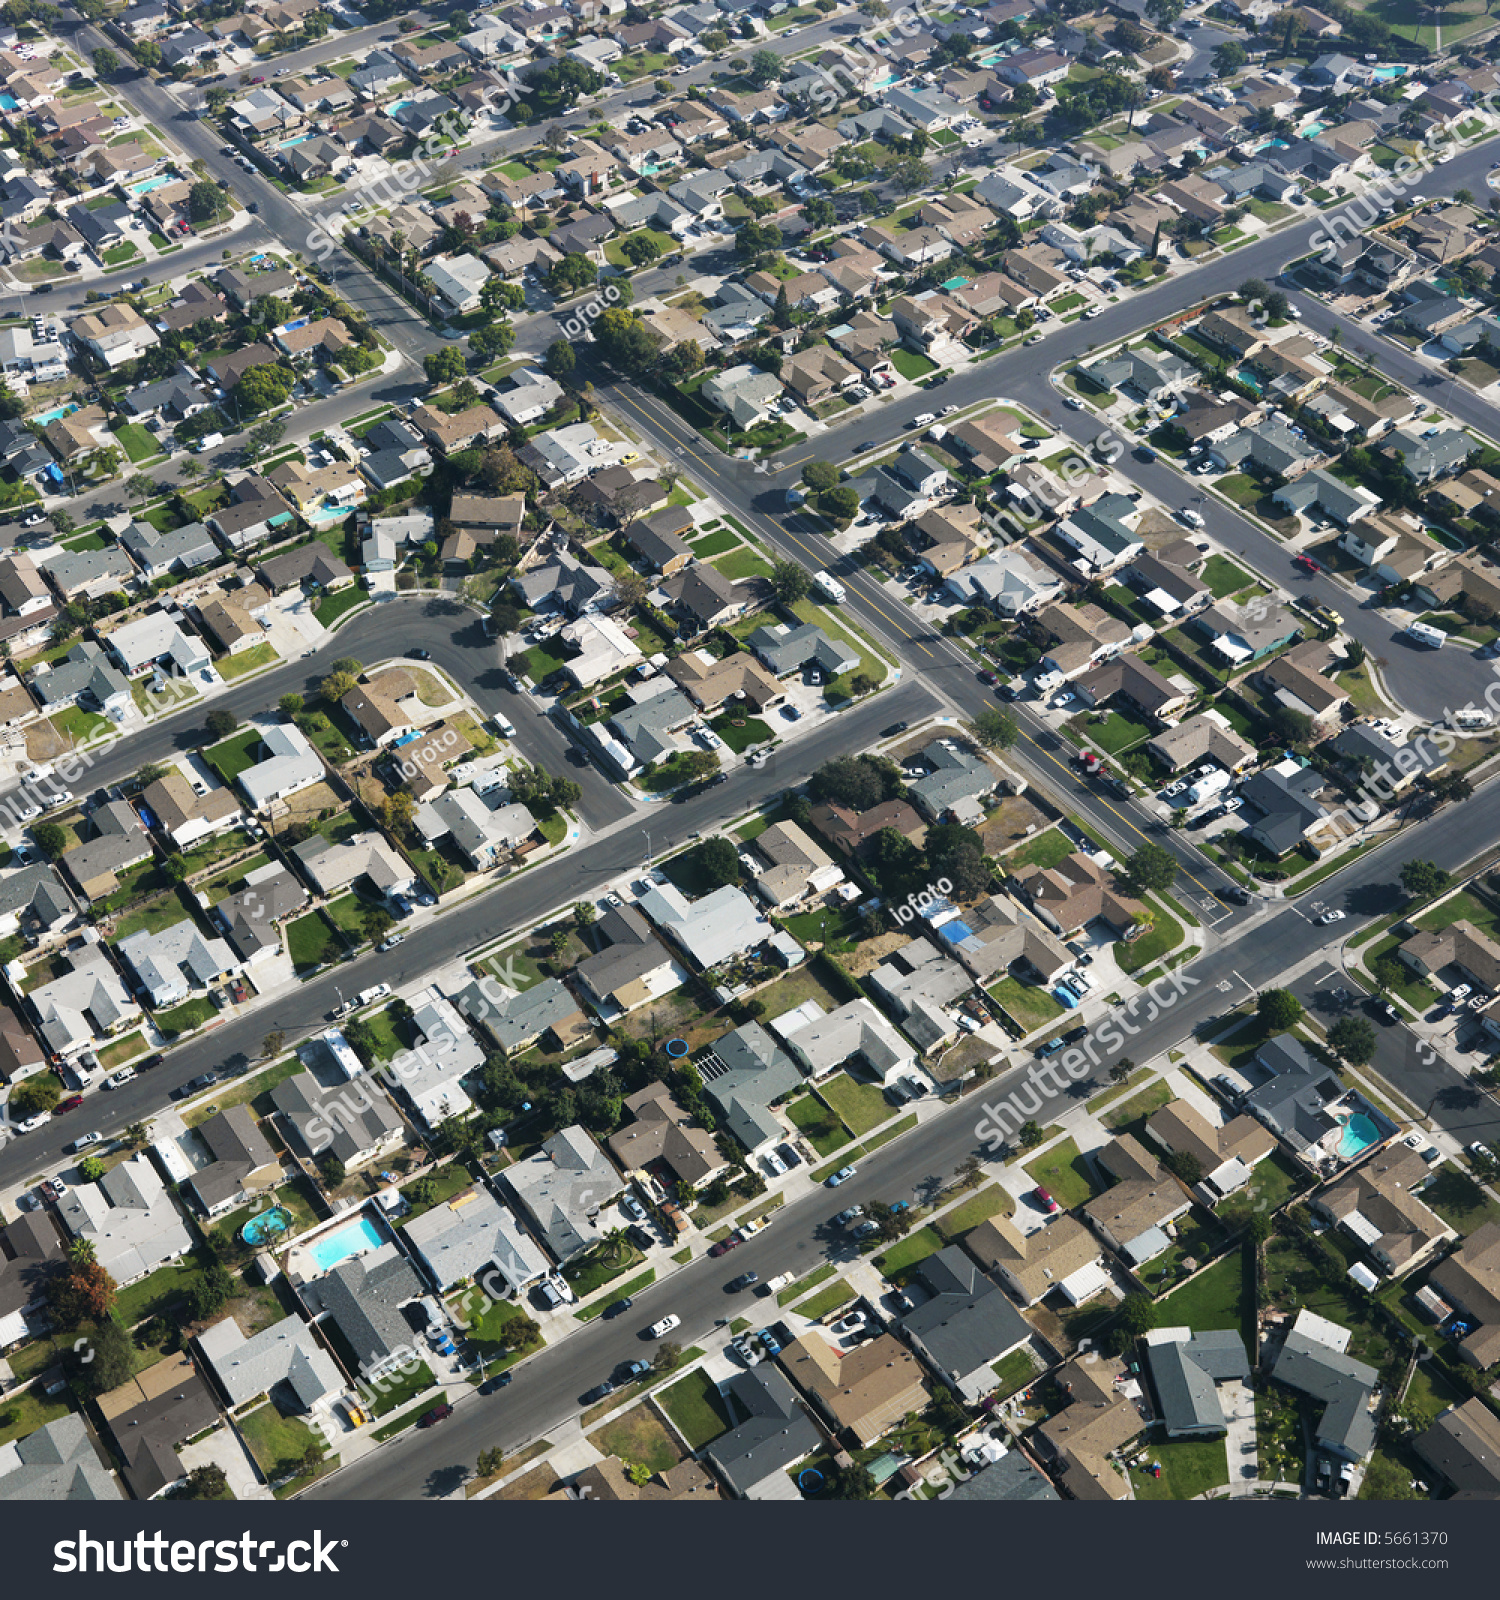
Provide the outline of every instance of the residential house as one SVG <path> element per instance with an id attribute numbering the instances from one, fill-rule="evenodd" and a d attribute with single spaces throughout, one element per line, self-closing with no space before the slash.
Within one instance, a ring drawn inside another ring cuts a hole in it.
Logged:
<path id="1" fill-rule="evenodd" d="M 1375 1410 L 1371 1402 L 1380 1377 L 1374 1368 L 1347 1355 L 1350 1332 L 1303 1308 L 1269 1365 L 1270 1376 L 1322 1409 L 1311 1431 L 1314 1446 L 1346 1461 L 1360 1461 L 1369 1454 L 1375 1443 Z"/>
<path id="2" fill-rule="evenodd" d="M 1193 1199 L 1186 1188 L 1155 1159 L 1131 1134 L 1118 1135 L 1094 1157 L 1114 1181 L 1112 1187 L 1084 1204 L 1082 1212 L 1096 1232 L 1133 1269 L 1138 1269 L 1167 1250 L 1172 1240 L 1166 1229 L 1189 1210 Z"/>
<path id="3" fill-rule="evenodd" d="M 975 1405 L 997 1387 L 993 1365 L 1030 1340 L 1032 1329 L 997 1285 L 959 1247 L 950 1245 L 923 1259 L 914 1271 L 931 1297 L 899 1320 L 900 1331 L 941 1382 L 967 1405 Z"/>
<path id="4" fill-rule="evenodd" d="M 573 968 L 573 976 L 592 1005 L 605 1017 L 620 1016 L 679 987 L 687 977 L 635 907 L 629 905 L 609 908 L 593 926 L 594 939 L 603 941 L 603 947 Z"/>
<path id="5" fill-rule="evenodd" d="M 1314 1196 L 1309 1204 L 1315 1215 L 1344 1228 L 1384 1275 L 1403 1276 L 1429 1260 L 1457 1235 L 1454 1229 L 1420 1200 L 1418 1191 L 1430 1183 L 1433 1175 L 1419 1153 L 1402 1143 L 1379 1148 L 1370 1159 Z"/>
<path id="6" fill-rule="evenodd" d="M 1017 887 L 1042 922 L 1064 939 L 1072 936 L 1096 920 L 1104 922 L 1116 938 L 1130 938 L 1152 919 L 1149 906 L 1125 893 L 1119 886 L 1113 872 L 1091 856 L 1077 850 L 1052 867 L 1030 865 L 1014 876 Z"/>
<path id="7" fill-rule="evenodd" d="M 996 1213 L 966 1235 L 964 1245 L 987 1271 L 995 1275 L 1025 1309 L 1037 1304 L 1056 1290 L 1068 1305 L 1079 1305 L 1106 1289 L 1109 1281 L 1100 1244 L 1086 1226 L 1070 1214 L 1062 1213 L 1043 1227 L 1026 1234 L 1020 1231 L 1005 1212 Z"/>
<path id="8" fill-rule="evenodd" d="M 1251 1368 L 1241 1334 L 1235 1329 L 1195 1331 L 1187 1328 L 1164 1328 L 1147 1335 L 1147 1362 L 1163 1425 L 1169 1439 L 1218 1437 L 1227 1433 L 1229 1420 L 1220 1393 L 1221 1385 L 1236 1384 L 1246 1393 Z"/>
<path id="9" fill-rule="evenodd" d="M 239 1104 L 210 1117 L 196 1128 L 196 1135 L 207 1146 L 211 1159 L 205 1166 L 197 1167 L 183 1185 L 211 1219 L 248 1202 L 257 1194 L 274 1186 L 283 1176 L 279 1159 L 257 1125 L 250 1107 Z"/>
<path id="10" fill-rule="evenodd" d="M 477 1185 L 403 1223 L 402 1234 L 428 1279 L 441 1292 L 468 1281 L 493 1298 L 518 1295 L 552 1269 L 547 1256 L 522 1228 L 514 1214 L 483 1185 Z"/>
<path id="11" fill-rule="evenodd" d="M 1330 815 L 1320 799 L 1326 781 L 1314 767 L 1301 765 L 1297 758 L 1289 756 L 1275 765 L 1253 775 L 1241 785 L 1240 794 L 1245 803 L 1259 813 L 1244 834 L 1278 859 L 1305 842 L 1312 843 L 1326 831 Z"/>
<path id="12" fill-rule="evenodd" d="M 321 757 L 299 730 L 290 725 L 274 724 L 262 729 L 261 754 L 255 764 L 239 774 L 235 780 L 254 811 L 267 811 L 278 802 L 323 780 L 325 770 Z"/>
<path id="13" fill-rule="evenodd" d="M 724 1385 L 745 1420 L 713 1440 L 702 1453 L 734 1498 L 750 1500 L 800 1500 L 801 1496 L 788 1469 L 822 1446 L 823 1436 L 797 1399 L 794 1390 L 778 1368 L 765 1364 L 734 1374 Z"/>
<path id="14" fill-rule="evenodd" d="M 574 1125 L 549 1137 L 534 1154 L 505 1168 L 501 1180 L 523 1206 L 551 1255 L 563 1265 L 588 1249 L 601 1237 L 598 1218 L 605 1205 L 621 1192 L 622 1182 L 612 1163 L 582 1127 Z"/>
<path id="15" fill-rule="evenodd" d="M 712 1136 L 679 1105 L 665 1084 L 654 1081 L 624 1100 L 624 1108 L 631 1113 L 631 1120 L 608 1138 L 608 1150 L 625 1174 L 648 1171 L 698 1190 L 730 1171 Z"/>
<path id="16" fill-rule="evenodd" d="M 141 820 L 131 805 L 124 801 L 110 801 L 94 808 L 89 816 L 89 838 L 68 850 L 58 858 L 58 863 L 87 901 L 97 901 L 114 893 L 120 886 L 118 874 L 151 857 L 152 847 Z"/>
<path id="17" fill-rule="evenodd" d="M 770 1108 L 785 1099 L 805 1081 L 799 1065 L 759 1023 L 752 1021 L 718 1038 L 700 1064 L 705 1093 L 714 1106 L 724 1128 L 735 1137 L 751 1157 L 788 1136 L 787 1128 Z"/>
<path id="18" fill-rule="evenodd" d="M 345 1378 L 308 1323 L 297 1316 L 287 1316 L 247 1337 L 231 1314 L 198 1334 L 195 1342 L 233 1410 L 276 1390 L 279 1396 L 293 1395 L 301 1412 L 306 1413 L 329 1403 L 347 1388 Z"/>
<path id="19" fill-rule="evenodd" d="M 130 1284 L 195 1249 L 197 1238 L 149 1160 L 139 1154 L 110 1169 L 97 1183 L 77 1185 L 67 1191 L 56 1209 L 71 1239 L 86 1239 L 93 1245 L 95 1260 L 121 1287 Z"/>
<path id="20" fill-rule="evenodd" d="M 888 1332 L 846 1350 L 837 1347 L 818 1329 L 787 1346 L 779 1356 L 780 1365 L 797 1383 L 837 1437 L 867 1448 L 910 1413 L 922 1411 L 930 1397 L 922 1367 L 914 1353 Z"/>
<path id="21" fill-rule="evenodd" d="M 946 739 L 938 739 L 924 748 L 920 756 L 930 770 L 924 776 L 909 783 L 908 794 L 920 812 L 934 823 L 954 819 L 970 827 L 982 819 L 985 808 L 983 802 L 1000 784 L 1000 776 L 983 755 Z"/>
<path id="22" fill-rule="evenodd" d="M 335 1325 L 351 1351 L 363 1378 L 368 1382 L 411 1360 L 416 1346 L 412 1325 L 401 1309 L 424 1295 L 424 1284 L 397 1244 L 388 1243 L 339 1263 L 324 1275 L 300 1286 L 301 1297 L 316 1321 L 328 1320 Z"/>
<path id="23" fill-rule="evenodd" d="M 788 1050 L 813 1077 L 822 1077 L 856 1058 L 867 1073 L 880 1083 L 888 1084 L 913 1068 L 916 1052 L 869 1000 L 861 998 L 850 1002 L 825 1015 L 810 1019 L 799 1018 L 796 1028 L 783 1036 Z"/>

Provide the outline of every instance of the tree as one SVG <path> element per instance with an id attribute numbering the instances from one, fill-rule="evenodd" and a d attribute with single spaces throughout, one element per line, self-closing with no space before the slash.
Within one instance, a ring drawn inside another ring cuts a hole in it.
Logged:
<path id="1" fill-rule="evenodd" d="M 394 918 L 381 906 L 368 906 L 362 913 L 361 926 L 366 938 L 373 944 L 377 945 L 384 941 L 394 924 Z"/>
<path id="2" fill-rule="evenodd" d="M 12 1121 L 23 1120 L 28 1117 L 52 1111 L 60 1097 L 60 1088 L 57 1080 L 50 1075 L 36 1075 L 25 1079 L 15 1085 L 9 1096 L 8 1108 Z"/>
<path id="3" fill-rule="evenodd" d="M 548 278 L 549 286 L 555 294 L 564 295 L 575 294 L 595 285 L 598 280 L 597 267 L 587 255 L 575 252 L 565 255 L 553 265 Z"/>
<path id="4" fill-rule="evenodd" d="M 1215 76 L 1228 79 L 1243 68 L 1248 60 L 1248 53 L 1243 44 L 1236 40 L 1230 39 L 1217 46 L 1212 57 L 1212 66 Z"/>
<path id="5" fill-rule="evenodd" d="M 54 1321 L 62 1328 L 73 1329 L 84 1321 L 106 1319 L 115 1299 L 116 1285 L 112 1277 L 95 1259 L 70 1259 L 68 1265 L 54 1274 L 48 1286 L 47 1297 Z"/>
<path id="6" fill-rule="evenodd" d="M 93 51 L 92 59 L 96 78 L 105 79 L 119 71 L 121 63 L 120 58 L 116 52 L 106 47 L 100 47 Z"/>
<path id="7" fill-rule="evenodd" d="M 849 484 L 839 484 L 823 492 L 819 498 L 819 510 L 842 528 L 847 526 L 860 511 L 860 499 L 857 490 Z"/>
<path id="8" fill-rule="evenodd" d="M 210 221 L 218 216 L 225 206 L 223 194 L 216 183 L 208 180 L 200 180 L 192 185 L 188 198 L 190 218 L 196 222 Z"/>
<path id="9" fill-rule="evenodd" d="M 249 431 L 246 448 L 251 455 L 257 456 L 275 448 L 281 441 L 285 434 L 285 425 L 277 420 L 268 420 L 257 424 Z"/>
<path id="10" fill-rule="evenodd" d="M 1402 865 L 1398 876 L 1402 886 L 1413 899 L 1423 900 L 1434 898 L 1447 890 L 1451 883 L 1451 873 L 1430 861 L 1412 858 Z"/>
<path id="11" fill-rule="evenodd" d="M 931 168 L 917 156 L 902 156 L 888 164 L 885 170 L 885 178 L 903 194 L 912 194 L 928 186 L 932 180 Z"/>
<path id="12" fill-rule="evenodd" d="M 205 1322 L 217 1316 L 235 1290 L 235 1281 L 221 1262 L 215 1260 L 208 1265 L 188 1292 L 189 1313 L 194 1321 Z"/>
<path id="13" fill-rule="evenodd" d="M 803 203 L 801 210 L 802 218 L 814 229 L 826 229 L 834 226 L 837 220 L 837 213 L 832 201 L 821 197 L 815 197 Z"/>
<path id="14" fill-rule="evenodd" d="M 32 830 L 34 840 L 49 860 L 56 860 L 69 848 L 68 835 L 60 825 L 52 822 L 39 822 Z"/>
<path id="15" fill-rule="evenodd" d="M 265 1035 L 261 1043 L 261 1051 L 263 1056 L 269 1059 L 280 1054 L 285 1044 L 285 1033 L 281 1030 L 273 1030 Z"/>
<path id="16" fill-rule="evenodd" d="M 572 343 L 560 337 L 549 345 L 545 355 L 543 365 L 545 373 L 558 383 L 566 385 L 571 378 L 576 366 L 576 355 Z"/>
<path id="17" fill-rule="evenodd" d="M 781 80 L 785 69 L 782 59 L 777 53 L 768 49 L 762 49 L 755 52 L 749 63 L 749 78 L 756 88 L 763 89 Z"/>
<path id="18" fill-rule="evenodd" d="M 809 594 L 811 580 L 805 569 L 795 562 L 779 561 L 773 564 L 771 575 L 771 587 L 778 601 L 789 606 Z"/>
<path id="19" fill-rule="evenodd" d="M 70 1364 L 74 1367 L 74 1374 L 89 1392 L 96 1396 L 117 1388 L 129 1380 L 134 1371 L 136 1354 L 131 1338 L 124 1328 L 110 1316 L 101 1314 L 91 1337 L 79 1347 L 72 1348 Z"/>
<path id="20" fill-rule="evenodd" d="M 455 345 L 445 345 L 424 357 L 424 371 L 430 383 L 453 383 L 463 378 L 467 369 L 462 351 Z"/>
<path id="21" fill-rule="evenodd" d="M 83 1182 L 98 1182 L 106 1170 L 102 1161 L 95 1157 L 87 1157 L 78 1163 L 78 1173 Z"/>
<path id="22" fill-rule="evenodd" d="M 498 1447 L 492 1447 L 480 1452 L 476 1464 L 476 1474 L 484 1479 L 498 1476 L 503 1471 L 505 1458 L 504 1451 Z"/>
<path id="23" fill-rule="evenodd" d="M 305 702 L 301 694 L 292 692 L 282 696 L 278 702 L 278 708 L 283 717 L 291 722 L 303 711 Z"/>
<path id="24" fill-rule="evenodd" d="M 1126 1057 L 1121 1059 L 1112 1066 L 1109 1072 L 1109 1080 L 1114 1083 L 1120 1083 L 1126 1081 L 1135 1069 L 1135 1064 L 1131 1058 Z"/>
<path id="25" fill-rule="evenodd" d="M 1463 772 L 1453 772 L 1444 776 L 1433 785 L 1432 791 L 1439 802 L 1448 802 L 1459 803 L 1472 797 L 1475 791 L 1472 783 Z"/>
<path id="26" fill-rule="evenodd" d="M 1261 993 L 1257 998 L 1257 1014 L 1270 1031 L 1280 1032 L 1290 1029 L 1302 1019 L 1304 1009 L 1298 997 L 1288 989 L 1270 989 Z"/>
<path id="27" fill-rule="evenodd" d="M 960 900 L 970 900 L 990 888 L 991 872 L 985 862 L 982 841 L 976 831 L 954 824 L 939 824 L 929 830 L 924 847 L 929 867 L 937 877 L 947 879 L 952 885 L 951 893 Z"/>
<path id="28" fill-rule="evenodd" d="M 1125 1297 L 1120 1306 L 1119 1318 L 1121 1326 L 1134 1337 L 1140 1337 L 1158 1326 L 1159 1314 L 1155 1302 L 1145 1294 L 1133 1293 Z"/>
<path id="29" fill-rule="evenodd" d="M 738 857 L 734 844 L 724 836 L 715 836 L 703 841 L 693 853 L 693 858 L 706 883 L 713 888 L 736 883 L 740 874 Z"/>
<path id="30" fill-rule="evenodd" d="M 209 1463 L 191 1470 L 173 1498 L 189 1500 L 219 1500 L 227 1498 L 229 1488 L 226 1473 L 217 1464 Z M 321 1449 L 317 1452 L 321 1460 Z"/>
<path id="31" fill-rule="evenodd" d="M 1162 846 L 1148 842 L 1135 851 L 1125 862 L 1123 878 L 1132 893 L 1139 896 L 1151 891 L 1161 892 L 1167 890 L 1175 880 L 1177 865 L 1175 858 Z"/>
<path id="32" fill-rule="evenodd" d="M 284 403 L 290 394 L 294 379 L 289 369 L 279 363 L 270 363 L 253 367 L 245 372 L 233 390 L 235 404 L 250 414 L 271 410 Z"/>
<path id="33" fill-rule="evenodd" d="M 958 1186 L 965 1191 L 977 1187 L 983 1180 L 983 1167 L 981 1159 L 977 1154 L 972 1153 L 961 1161 L 954 1171 L 954 1176 L 958 1181 Z"/>
<path id="34" fill-rule="evenodd" d="M 334 1151 L 328 1150 L 320 1156 L 317 1163 L 318 1171 L 326 1190 L 335 1190 L 345 1182 L 347 1175 L 345 1163 Z"/>
<path id="35" fill-rule="evenodd" d="M 893 1243 L 910 1231 L 914 1220 L 909 1206 L 898 1210 L 887 1203 L 872 1201 L 866 1208 L 868 1219 L 876 1223 L 879 1230 L 878 1237 L 883 1242 Z"/>
<path id="36" fill-rule="evenodd" d="M 662 249 L 647 232 L 639 232 L 628 237 L 620 243 L 620 250 L 628 262 L 637 267 L 643 267 L 656 260 L 662 253 Z"/>
<path id="37" fill-rule="evenodd" d="M 1034 1148 L 1043 1141 L 1043 1131 L 1038 1123 L 1034 1120 L 1028 1120 L 1018 1131 L 1017 1138 L 1023 1150 Z"/>
<path id="38" fill-rule="evenodd" d="M 319 692 L 323 699 L 331 704 L 341 700 L 345 694 L 356 687 L 357 680 L 354 674 L 336 669 L 320 682 Z"/>
<path id="39" fill-rule="evenodd" d="M 652 1368 L 658 1373 L 668 1373 L 675 1369 L 683 1355 L 683 1348 L 680 1344 L 667 1340 L 658 1346 L 652 1358 Z"/>
<path id="40" fill-rule="evenodd" d="M 841 468 L 829 462 L 814 460 L 803 467 L 801 476 L 807 487 L 817 493 L 821 493 L 836 486 L 841 481 Z"/>
<path id="41" fill-rule="evenodd" d="M 475 354 L 486 360 L 493 360 L 504 356 L 513 348 L 516 336 L 514 327 L 507 319 L 476 329 L 470 336 L 470 345 Z"/>
<path id="42" fill-rule="evenodd" d="M 640 372 L 656 359 L 657 343 L 638 313 L 619 306 L 611 306 L 603 312 L 594 325 L 595 344 L 604 360 L 622 372 Z"/>
<path id="43" fill-rule="evenodd" d="M 987 749 L 993 748 L 1008 749 L 1014 744 L 1019 736 L 1019 725 L 1016 719 L 1010 712 L 999 706 L 986 706 L 971 720 L 964 723 L 964 732 L 979 747 Z"/>
<path id="44" fill-rule="evenodd" d="M 1328 1049 L 1342 1061 L 1351 1066 L 1363 1066 L 1373 1058 L 1376 1047 L 1376 1034 L 1372 1023 L 1362 1016 L 1346 1015 L 1338 1019 L 1328 1031 L 1326 1041 Z"/>
<path id="45" fill-rule="evenodd" d="M 209 735 L 216 740 L 221 740 L 229 736 L 239 726 L 239 719 L 229 710 L 217 708 L 208 713 L 205 723 Z"/>
<path id="46" fill-rule="evenodd" d="M 780 249 L 783 240 L 780 231 L 773 223 L 760 223 L 752 221 L 743 224 L 736 232 L 736 251 L 742 258 L 755 259 Z"/>
<path id="47" fill-rule="evenodd" d="M 1145 0 L 1144 10 L 1147 17 L 1163 30 L 1170 29 L 1181 15 L 1185 0 Z"/>

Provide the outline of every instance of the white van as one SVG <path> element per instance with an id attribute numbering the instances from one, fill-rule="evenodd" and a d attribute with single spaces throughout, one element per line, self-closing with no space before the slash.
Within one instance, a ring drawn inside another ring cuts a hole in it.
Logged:
<path id="1" fill-rule="evenodd" d="M 504 716 L 496 715 L 493 719 L 495 725 L 502 734 L 511 739 L 515 738 L 517 733 L 516 727 Z"/>
<path id="2" fill-rule="evenodd" d="M 1440 630 L 1430 625 L 1414 621 L 1408 625 L 1405 631 L 1411 638 L 1420 644 L 1434 648 L 1441 648 L 1447 636 Z"/>
<path id="3" fill-rule="evenodd" d="M 812 581 L 814 587 L 826 598 L 837 603 L 842 603 L 846 598 L 846 591 L 840 583 L 825 573 L 819 572 L 813 576 Z"/>
<path id="4" fill-rule="evenodd" d="M 222 432 L 213 432 L 206 435 L 197 443 L 196 450 L 200 454 L 217 447 L 225 441 Z"/>

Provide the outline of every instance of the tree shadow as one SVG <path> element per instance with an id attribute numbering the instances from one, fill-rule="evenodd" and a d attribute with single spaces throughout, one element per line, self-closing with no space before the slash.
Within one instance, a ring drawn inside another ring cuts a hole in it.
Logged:
<path id="1" fill-rule="evenodd" d="M 436 1469 L 429 1474 L 426 1482 L 425 1493 L 428 1498 L 446 1498 L 457 1492 L 470 1476 L 469 1469 L 461 1465 L 454 1465 Z"/>

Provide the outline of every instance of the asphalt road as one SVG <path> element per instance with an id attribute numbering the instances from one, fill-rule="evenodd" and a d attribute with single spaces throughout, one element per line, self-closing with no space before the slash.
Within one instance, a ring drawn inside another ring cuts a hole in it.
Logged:
<path id="1" fill-rule="evenodd" d="M 683 1319 L 673 1338 L 685 1346 L 720 1338 L 715 1319 L 753 1314 L 747 1296 L 726 1294 L 726 1282 L 747 1269 L 766 1279 L 781 1270 L 806 1271 L 825 1259 L 846 1260 L 849 1246 L 828 1224 L 833 1214 L 854 1202 L 911 1200 L 948 1177 L 969 1153 L 988 1155 L 979 1126 L 985 1103 L 999 1104 L 1025 1080 L 1027 1062 L 859 1163 L 857 1176 L 835 1191 L 818 1191 L 778 1210 L 771 1228 L 722 1259 L 699 1258 L 637 1296 L 632 1311 L 617 1321 L 591 1321 L 518 1367 L 515 1383 L 492 1397 L 460 1397 L 454 1417 L 434 1431 L 409 1430 L 397 1443 L 363 1458 L 307 1492 L 315 1499 L 405 1499 L 452 1492 L 457 1468 L 471 1468 L 480 1450 L 497 1445 L 509 1449 L 546 1433 L 579 1409 L 578 1395 L 648 1348 L 643 1328 L 670 1312 Z M 1150 1021 L 1144 1003 L 1138 1010 L 1143 1020 L 1124 1050 L 1142 1062 L 1209 1030 L 1216 1019 L 1287 972 L 1328 947 L 1326 933 L 1301 906 L 1262 909 L 1245 937 L 1196 959 L 1186 970 L 1193 982 L 1171 1006 Z M 1401 862 L 1416 854 L 1454 868 L 1473 854 L 1477 808 L 1493 804 L 1493 785 L 1466 808 L 1444 811 L 1344 869 L 1327 897 L 1348 911 L 1341 935 L 1401 903 L 1394 881 Z M 1429 1113 L 1435 1123 L 1463 1141 L 1500 1138 L 1500 1109 L 1439 1058 L 1429 1064 L 1420 1041 L 1400 1026 L 1381 1029 L 1378 1069 Z M 1107 1059 L 1095 1074 L 1066 1090 L 1067 1099 L 1085 1099 L 1107 1083 Z M 1322 1021 L 1327 1019 L 1309 984 L 1299 984 Z M 775 1308 L 756 1300 L 767 1321 Z"/>

